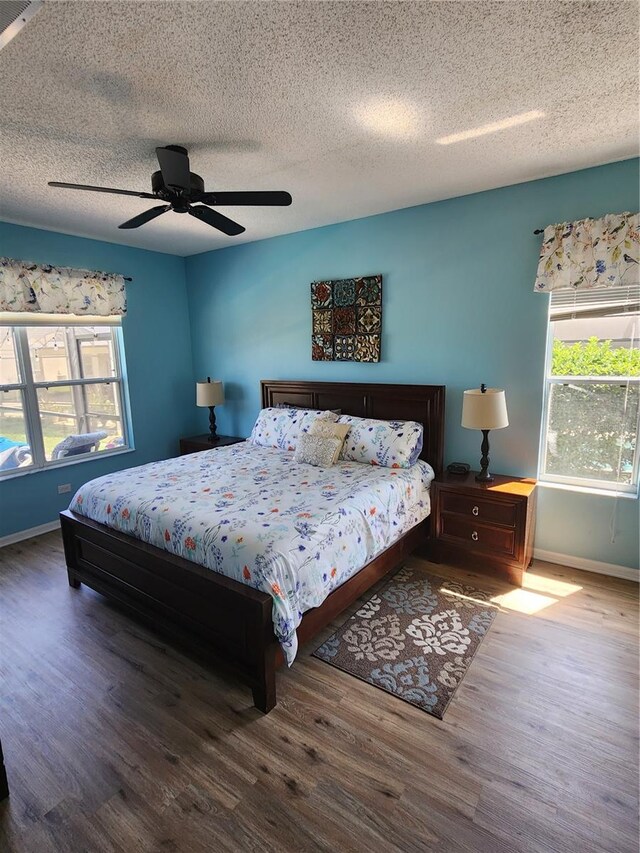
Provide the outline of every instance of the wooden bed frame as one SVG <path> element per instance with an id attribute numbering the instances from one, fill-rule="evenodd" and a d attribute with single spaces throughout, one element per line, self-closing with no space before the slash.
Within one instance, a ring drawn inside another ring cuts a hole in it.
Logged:
<path id="1" fill-rule="evenodd" d="M 205 650 L 207 657 L 230 669 L 252 688 L 254 704 L 265 714 L 276 705 L 275 668 L 284 662 L 282 652 L 272 628 L 272 599 L 269 595 L 68 510 L 60 514 L 69 585 L 76 588 L 84 583 L 151 622 L 154 627 L 172 632 Z M 429 462 L 439 476 L 443 462 L 445 386 L 306 382 L 302 381 L 262 381 L 262 407 L 285 403 L 322 409 L 340 408 L 344 414 L 385 419 L 416 420 L 424 425 L 425 433 L 421 458 Z M 428 537 L 429 517 L 408 532 L 328 596 L 321 606 L 306 612 L 297 631 L 300 645 L 309 640 Z"/>

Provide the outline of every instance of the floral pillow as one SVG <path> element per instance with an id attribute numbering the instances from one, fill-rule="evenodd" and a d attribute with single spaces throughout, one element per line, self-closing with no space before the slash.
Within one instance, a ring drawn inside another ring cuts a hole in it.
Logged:
<path id="1" fill-rule="evenodd" d="M 272 407 L 261 410 L 255 423 L 249 441 L 256 445 L 284 450 L 295 451 L 299 435 L 308 432 L 315 421 L 325 419 L 332 423 L 338 420 L 338 416 L 330 411 L 286 409 Z"/>
<path id="2" fill-rule="evenodd" d="M 294 409 L 308 411 L 317 411 L 312 407 L 306 406 L 302 406 L 285 402 L 286 403 L 276 403 L 274 407 L 281 409 L 285 409 L 289 408 Z M 326 410 L 332 412 L 338 415 L 342 415 L 342 410 L 337 408 Z"/>
<path id="3" fill-rule="evenodd" d="M 412 421 L 387 421 L 359 418 L 343 414 L 337 421 L 341 424 L 350 424 L 350 429 L 343 446 L 341 459 L 392 468 L 409 468 L 418 461 L 423 445 L 423 425 Z"/>

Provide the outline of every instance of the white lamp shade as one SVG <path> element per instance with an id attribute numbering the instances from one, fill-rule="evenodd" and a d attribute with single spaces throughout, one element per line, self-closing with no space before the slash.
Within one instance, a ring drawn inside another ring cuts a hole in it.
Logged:
<path id="1" fill-rule="evenodd" d="M 208 407 L 224 404 L 224 390 L 222 381 L 215 380 L 213 381 L 198 381 L 196 385 L 196 402 L 197 406 Z"/>
<path id="2" fill-rule="evenodd" d="M 504 390 L 489 388 L 483 392 L 479 389 L 464 390 L 462 414 L 462 426 L 469 429 L 486 430 L 505 428 L 509 424 Z"/>

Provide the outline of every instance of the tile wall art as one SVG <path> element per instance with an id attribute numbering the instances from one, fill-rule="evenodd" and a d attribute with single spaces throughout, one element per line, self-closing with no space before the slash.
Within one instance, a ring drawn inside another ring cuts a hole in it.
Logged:
<path id="1" fill-rule="evenodd" d="M 382 325 L 382 275 L 357 278 L 318 281 L 311 283 L 312 333 L 312 361 L 338 361 L 379 362 Z"/>

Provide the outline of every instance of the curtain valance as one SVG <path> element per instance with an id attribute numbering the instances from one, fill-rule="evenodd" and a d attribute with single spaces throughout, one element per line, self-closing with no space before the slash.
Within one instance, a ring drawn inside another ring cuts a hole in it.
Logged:
<path id="1" fill-rule="evenodd" d="M 587 219 L 546 226 L 544 233 L 534 290 L 544 292 L 562 289 L 582 290 L 597 287 L 615 287 L 639 284 L 639 213 L 608 214 L 600 219 Z"/>
<path id="2" fill-rule="evenodd" d="M 32 263 L 0 256 L 0 311 L 103 316 L 126 314 L 125 280 L 122 275 Z"/>

